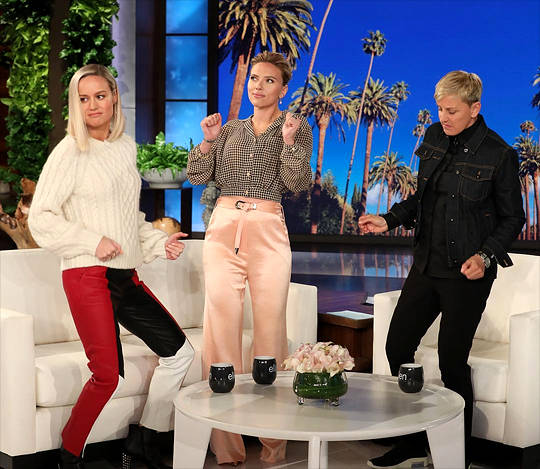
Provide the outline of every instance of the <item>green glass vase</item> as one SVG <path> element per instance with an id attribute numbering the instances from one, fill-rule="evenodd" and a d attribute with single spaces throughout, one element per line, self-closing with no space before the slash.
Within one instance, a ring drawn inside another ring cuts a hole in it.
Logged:
<path id="1" fill-rule="evenodd" d="M 339 405 L 339 397 L 345 395 L 348 389 L 348 385 L 345 372 L 341 372 L 331 377 L 329 373 L 302 373 L 296 372 L 293 383 L 293 389 L 297 397 L 297 401 L 299 405 L 303 405 L 306 399 L 322 399 L 326 400 L 331 404 L 336 406 Z"/>

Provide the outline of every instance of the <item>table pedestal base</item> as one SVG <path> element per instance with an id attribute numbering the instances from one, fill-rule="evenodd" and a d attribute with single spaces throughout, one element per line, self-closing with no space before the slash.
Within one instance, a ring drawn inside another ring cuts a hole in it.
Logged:
<path id="1" fill-rule="evenodd" d="M 427 430 L 427 434 L 433 463 L 435 469 L 459 469 L 464 468 L 465 462 L 464 429 L 464 415 L 462 411 L 458 416 L 447 422 Z"/>
<path id="2" fill-rule="evenodd" d="M 173 457 L 173 469 L 185 469 L 202 468 L 205 461 L 212 428 L 207 424 L 191 418 L 178 411 L 175 411 L 175 430 Z"/>

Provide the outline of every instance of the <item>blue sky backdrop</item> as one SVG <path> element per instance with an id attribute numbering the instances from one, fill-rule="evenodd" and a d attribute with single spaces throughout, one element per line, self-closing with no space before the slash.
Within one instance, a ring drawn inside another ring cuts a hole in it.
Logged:
<path id="1" fill-rule="evenodd" d="M 400 104 L 391 150 L 398 152 L 405 164 L 409 163 L 416 139 L 412 134 L 419 109 L 428 108 L 434 122 L 438 120 L 433 94 L 435 83 L 448 71 L 461 69 L 477 73 L 484 82 L 482 112 L 489 126 L 511 144 L 520 133 L 519 124 L 530 119 L 539 127 L 539 113 L 530 106 L 533 94 L 532 81 L 540 62 L 540 0 L 334 0 L 324 31 L 313 72 L 335 73 L 340 81 L 348 85 L 343 92 L 363 88 L 370 57 L 362 51 L 362 40 L 371 31 L 380 30 L 387 39 L 385 54 L 375 58 L 371 77 L 383 80 L 388 89 L 396 81 L 404 81 L 409 85 L 410 97 Z M 206 70 L 206 50 L 200 43 L 205 37 L 168 37 L 167 48 L 167 97 L 180 99 L 197 98 L 206 99 Z M 202 137 L 199 123 L 206 113 L 206 103 L 168 102 L 166 108 L 166 140 L 187 146 L 191 137 L 196 144 Z M 167 32 L 172 33 L 206 33 L 207 0 L 167 0 Z M 326 138 L 323 173 L 331 169 L 340 192 L 343 196 L 354 136 L 354 126 L 346 127 L 346 141 L 338 141 L 338 132 L 330 128 Z M 229 59 L 221 65 L 219 72 L 219 110 L 226 118 L 232 93 L 234 76 Z M 362 182 L 367 128 L 361 126 L 351 178 L 348 203 L 355 183 L 360 187 Z M 282 107 L 287 107 L 293 92 L 303 86 L 311 57 L 311 50 L 301 56 Z M 375 129 L 370 162 L 386 151 L 389 129 L 384 127 Z M 203 208 L 199 202 L 203 186 L 195 186 L 193 196 L 193 231 L 205 231 L 201 216 Z M 178 218 L 180 214 L 179 191 L 166 191 L 166 214 Z M 314 24 L 319 28 L 328 0 L 312 0 Z M 378 190 L 378 186 L 368 193 L 368 212 L 376 212 Z M 249 117 L 253 110 L 245 92 L 239 118 Z M 314 127 L 314 149 L 318 142 L 318 129 Z M 311 31 L 311 44 L 315 43 L 317 31 Z M 311 160 L 315 169 L 316 149 Z M 384 194 L 382 210 L 386 208 Z"/>
<path id="2" fill-rule="evenodd" d="M 466 1 L 412 0 L 405 1 L 373 0 L 335 0 L 326 23 L 313 72 L 334 73 L 341 82 L 349 85 L 344 91 L 363 88 L 370 57 L 362 50 L 362 38 L 368 36 L 368 31 L 380 30 L 387 39 L 385 54 L 375 58 L 371 77 L 382 80 L 387 87 L 398 81 L 404 81 L 409 85 L 410 97 L 399 106 L 399 118 L 395 127 L 391 151 L 397 151 L 405 163 L 409 163 L 416 139 L 412 134 L 418 111 L 425 108 L 430 111 L 434 122 L 438 120 L 433 94 L 436 82 L 448 71 L 459 69 L 477 73 L 483 79 L 484 87 L 481 111 L 489 126 L 511 144 L 520 133 L 519 124 L 530 119 L 539 127 L 539 113 L 530 106 L 533 94 L 532 81 L 540 62 L 540 2 L 536 0 L 470 0 Z M 347 129 L 345 142 L 338 140 L 338 131 L 330 130 L 326 136 L 323 172 L 330 170 L 335 176 L 339 191 L 343 196 L 354 135 L 354 125 Z M 220 66 L 219 87 L 219 110 L 226 118 L 232 93 L 234 74 L 229 74 L 230 64 L 228 60 Z M 349 203 L 354 183 L 361 187 L 366 139 L 366 128 L 361 126 L 349 191 Z M 289 92 L 283 103 L 283 108 L 288 105 L 293 92 L 304 84 L 311 55 L 310 51 L 302 55 L 289 86 Z M 385 127 L 374 130 L 371 160 L 386 151 L 389 129 Z M 314 24 L 319 27 L 327 5 L 327 0 L 312 0 Z M 249 117 L 253 110 L 245 92 L 239 118 Z M 368 212 L 376 212 L 378 189 L 368 195 Z M 317 148 L 318 130 L 314 127 L 314 148 Z M 313 30 L 311 37 L 312 46 L 317 36 Z M 316 149 L 311 159 L 315 169 Z"/>

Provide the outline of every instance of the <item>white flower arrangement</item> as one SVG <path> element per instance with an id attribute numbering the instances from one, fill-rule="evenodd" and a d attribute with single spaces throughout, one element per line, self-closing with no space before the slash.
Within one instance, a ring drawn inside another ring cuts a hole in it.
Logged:
<path id="1" fill-rule="evenodd" d="M 330 342 L 318 342 L 314 344 L 307 343 L 300 346 L 294 353 L 284 360 L 283 365 L 286 370 L 294 370 L 299 373 L 329 373 L 331 377 L 345 370 L 351 370 L 354 366 L 354 358 L 351 357 L 347 348 L 341 346 Z"/>

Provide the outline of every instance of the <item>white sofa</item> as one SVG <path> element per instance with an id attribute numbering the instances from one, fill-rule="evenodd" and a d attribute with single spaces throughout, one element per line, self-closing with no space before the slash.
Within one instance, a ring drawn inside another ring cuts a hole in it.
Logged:
<path id="1" fill-rule="evenodd" d="M 86 366 L 87 360 L 73 323 L 62 287 L 59 259 L 43 249 L 0 251 L 0 456 L 11 461 L 15 456 L 35 453 L 57 448 L 61 445 L 60 433 L 70 414 L 71 409 L 90 373 Z M 202 240 L 188 240 L 183 255 L 176 261 L 157 260 L 138 269 L 140 277 L 151 289 L 176 318 L 196 351 L 195 359 L 186 377 L 184 386 L 202 380 L 201 358 L 204 285 L 202 266 Z M 119 392 L 106 406 L 95 425 L 88 442 L 106 441 L 125 437 L 129 423 L 139 421 L 151 376 L 158 358 L 136 337 L 122 329 L 122 340 L 125 363 L 125 382 Z M 287 307 L 287 324 L 289 351 L 294 350 L 301 342 L 315 342 L 317 331 L 317 310 L 316 287 L 291 283 Z M 249 369 L 252 325 L 250 300 L 247 294 L 243 334 L 244 362 Z"/>
<path id="2" fill-rule="evenodd" d="M 540 256 L 512 254 L 513 266 L 506 268 L 500 268 L 474 339 L 469 361 L 471 367 L 475 400 L 473 414 L 473 436 L 522 448 L 528 448 L 540 444 Z M 379 374 L 391 374 L 385 352 L 385 345 L 389 324 L 399 296 L 400 290 L 374 295 L 374 323 L 373 372 Z M 440 316 L 424 337 L 416 353 L 415 361 L 423 364 L 426 382 L 441 384 L 437 352 L 437 337 Z"/>

